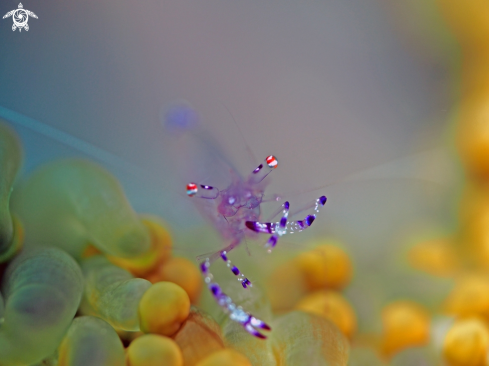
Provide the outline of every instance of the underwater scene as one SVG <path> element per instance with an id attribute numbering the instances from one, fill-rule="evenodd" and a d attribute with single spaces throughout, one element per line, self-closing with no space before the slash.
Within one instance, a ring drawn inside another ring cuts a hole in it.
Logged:
<path id="1" fill-rule="evenodd" d="M 489 366 L 489 2 L 481 0 L 359 0 L 343 1 L 285 0 L 242 1 L 222 0 L 63 0 L 36 1 L 2 0 L 0 27 L 0 366 Z"/>

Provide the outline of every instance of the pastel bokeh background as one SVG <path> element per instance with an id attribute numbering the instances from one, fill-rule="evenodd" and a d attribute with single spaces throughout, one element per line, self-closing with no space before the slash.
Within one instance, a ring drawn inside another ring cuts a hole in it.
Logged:
<path id="1" fill-rule="evenodd" d="M 162 128 L 161 113 L 170 102 L 185 99 L 197 110 L 202 127 L 222 146 L 222 153 L 245 175 L 255 167 L 247 156 L 246 143 L 259 160 L 272 153 L 280 160 L 267 193 L 291 193 L 291 204 L 297 206 L 323 193 L 328 196 L 328 203 L 312 230 L 286 240 L 274 254 L 276 262 L 306 250 L 303 243 L 326 236 L 341 239 L 351 256 L 357 276 L 346 292 L 356 311 L 360 329 L 373 329 L 382 303 L 404 296 L 429 306 L 447 293 L 447 281 L 422 277 L 406 270 L 405 251 L 411 242 L 442 233 L 454 225 L 459 181 L 453 149 L 453 117 L 459 95 L 460 50 L 434 1 L 404 1 L 394 4 L 379 0 L 331 1 L 135 1 L 47 1 L 23 2 L 24 7 L 36 13 L 40 19 L 29 19 L 30 31 L 11 32 L 11 18 L 0 21 L 0 117 L 11 120 L 25 147 L 24 176 L 45 162 L 65 156 L 85 156 L 103 165 L 120 180 L 135 211 L 158 214 L 169 223 L 177 239 L 174 250 L 190 257 L 221 247 L 184 195 L 184 182 L 179 172 L 187 166 L 179 157 L 185 152 Z M 268 274 L 267 259 L 260 258 L 261 247 L 254 246 L 251 257 L 240 256 L 241 266 L 252 268 L 257 277 Z M 0 4 L 1 15 L 18 6 L 17 1 L 3 0 Z M 189 228 L 203 234 L 199 243 L 184 238 Z M 210 167 L 202 183 L 213 184 L 215 166 Z M 266 212 L 276 210 L 272 203 L 262 209 Z"/>

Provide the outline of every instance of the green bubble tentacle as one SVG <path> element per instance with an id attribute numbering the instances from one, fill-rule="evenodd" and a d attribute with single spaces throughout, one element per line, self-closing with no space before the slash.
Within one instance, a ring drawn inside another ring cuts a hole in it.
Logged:
<path id="1" fill-rule="evenodd" d="M 2 292 L 5 298 L 4 320 L 0 327 L 0 359 L 5 366 L 24 364 L 32 364 L 40 361 L 54 352 L 68 328 L 78 308 L 83 290 L 83 276 L 77 263 L 65 252 L 56 248 L 46 248 L 25 251 L 11 262 L 7 268 L 2 286 Z"/>
<path id="2" fill-rule="evenodd" d="M 139 302 L 144 292 L 152 285 L 149 281 L 139 278 L 135 278 L 127 271 L 110 263 L 104 256 L 98 255 L 82 261 L 82 268 L 85 279 L 84 308 L 104 319 L 115 328 L 130 331 L 137 331 L 141 328 L 139 326 L 138 309 Z"/>
<path id="3" fill-rule="evenodd" d="M 26 245 L 38 245 L 46 244 L 61 247 L 76 258 L 80 258 L 88 245 L 92 244 L 104 253 L 120 257 L 131 257 L 148 251 L 150 247 L 150 236 L 130 205 L 118 181 L 108 171 L 96 164 L 82 159 L 65 159 L 46 165 L 33 174 L 13 198 L 13 208 L 20 216 L 25 226 L 26 238 Z"/>

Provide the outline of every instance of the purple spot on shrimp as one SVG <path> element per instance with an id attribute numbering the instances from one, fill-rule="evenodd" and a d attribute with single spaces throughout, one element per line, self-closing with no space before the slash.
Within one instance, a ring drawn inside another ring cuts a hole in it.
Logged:
<path id="1" fill-rule="evenodd" d="M 207 190 L 211 190 L 214 188 L 212 186 L 206 185 L 201 185 L 202 188 Z"/>
<path id="2" fill-rule="evenodd" d="M 219 286 L 220 285 L 214 284 L 213 283 L 210 287 L 210 290 L 214 296 L 219 296 L 221 294 L 221 290 Z"/>
<path id="3" fill-rule="evenodd" d="M 287 223 L 287 219 L 286 217 L 282 217 L 280 221 L 280 226 L 281 228 L 285 228 Z"/>
<path id="4" fill-rule="evenodd" d="M 327 200 L 327 197 L 325 196 L 321 196 L 319 199 L 320 204 L 323 206 L 324 206 Z"/>
<path id="5" fill-rule="evenodd" d="M 304 229 L 304 222 L 303 220 L 300 220 L 296 221 L 296 223 L 300 228 L 301 230 Z"/>
<path id="6" fill-rule="evenodd" d="M 305 219 L 307 226 L 313 225 L 311 224 L 313 223 L 315 219 L 315 215 L 308 215 Z"/>
<path id="7" fill-rule="evenodd" d="M 251 283 L 246 277 L 241 283 L 243 288 L 245 288 L 246 289 L 250 284 L 251 286 Z"/>
<path id="8" fill-rule="evenodd" d="M 284 206 L 285 211 L 286 210 L 289 210 L 289 206 L 290 206 L 288 201 L 286 201 L 283 206 Z"/>
<path id="9" fill-rule="evenodd" d="M 255 174 L 259 172 L 263 167 L 263 164 L 260 164 L 257 168 L 253 170 L 254 175 Z"/>
<path id="10" fill-rule="evenodd" d="M 236 266 L 233 266 L 231 270 L 232 271 L 234 275 L 239 275 L 240 271 L 239 270 Z"/>
<path id="11" fill-rule="evenodd" d="M 253 327 L 250 323 L 248 323 L 244 325 L 246 331 L 252 335 L 258 338 L 263 339 L 267 339 L 265 338 L 267 337 L 260 333 L 255 329 Z"/>
<path id="12" fill-rule="evenodd" d="M 208 268 L 207 263 L 207 261 L 205 261 L 200 264 L 200 268 L 202 273 L 207 273 Z"/>
<path id="13" fill-rule="evenodd" d="M 278 239 L 276 235 L 272 235 L 269 239 L 267 243 L 269 246 L 274 247 L 275 247 L 276 243 L 277 243 L 277 239 Z"/>
<path id="14" fill-rule="evenodd" d="M 222 252 L 220 255 L 223 260 L 226 261 L 228 260 L 227 256 L 226 256 L 225 252 Z"/>
<path id="15" fill-rule="evenodd" d="M 250 319 L 250 324 L 254 327 L 256 327 L 267 330 L 271 330 L 271 327 L 269 326 L 264 322 L 263 321 L 252 316 Z"/>
<path id="16" fill-rule="evenodd" d="M 272 227 L 274 227 L 274 224 L 270 223 L 266 223 L 260 224 L 259 222 L 255 221 L 245 221 L 245 226 L 249 229 L 256 232 L 267 233 L 272 233 Z"/>
<path id="17" fill-rule="evenodd" d="M 248 229 L 255 231 L 259 231 L 257 229 L 257 222 L 253 221 L 247 221 L 246 220 L 245 225 Z"/>

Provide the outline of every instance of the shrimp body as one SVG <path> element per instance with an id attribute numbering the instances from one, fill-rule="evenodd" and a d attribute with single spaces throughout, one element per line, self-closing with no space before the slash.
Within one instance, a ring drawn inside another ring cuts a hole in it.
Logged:
<path id="1" fill-rule="evenodd" d="M 187 186 L 187 194 L 192 197 L 195 196 L 205 199 L 195 201 L 196 206 L 201 213 L 215 228 L 221 235 L 225 242 L 242 240 L 245 236 L 256 237 L 256 234 L 246 228 L 246 222 L 259 220 L 261 211 L 260 208 L 264 194 L 265 189 L 267 184 L 263 181 L 257 182 L 252 179 L 244 180 L 235 175 L 232 182 L 226 189 L 222 190 L 209 186 L 190 183 Z M 195 186 L 196 190 L 189 194 L 189 187 Z"/>
<path id="2" fill-rule="evenodd" d="M 242 238 L 245 228 L 245 222 L 251 220 L 258 220 L 260 213 L 260 206 L 264 191 L 245 182 L 231 185 L 220 194 L 220 201 L 217 205 L 218 214 L 225 218 L 226 223 L 220 227 L 218 229 L 226 240 Z"/>

